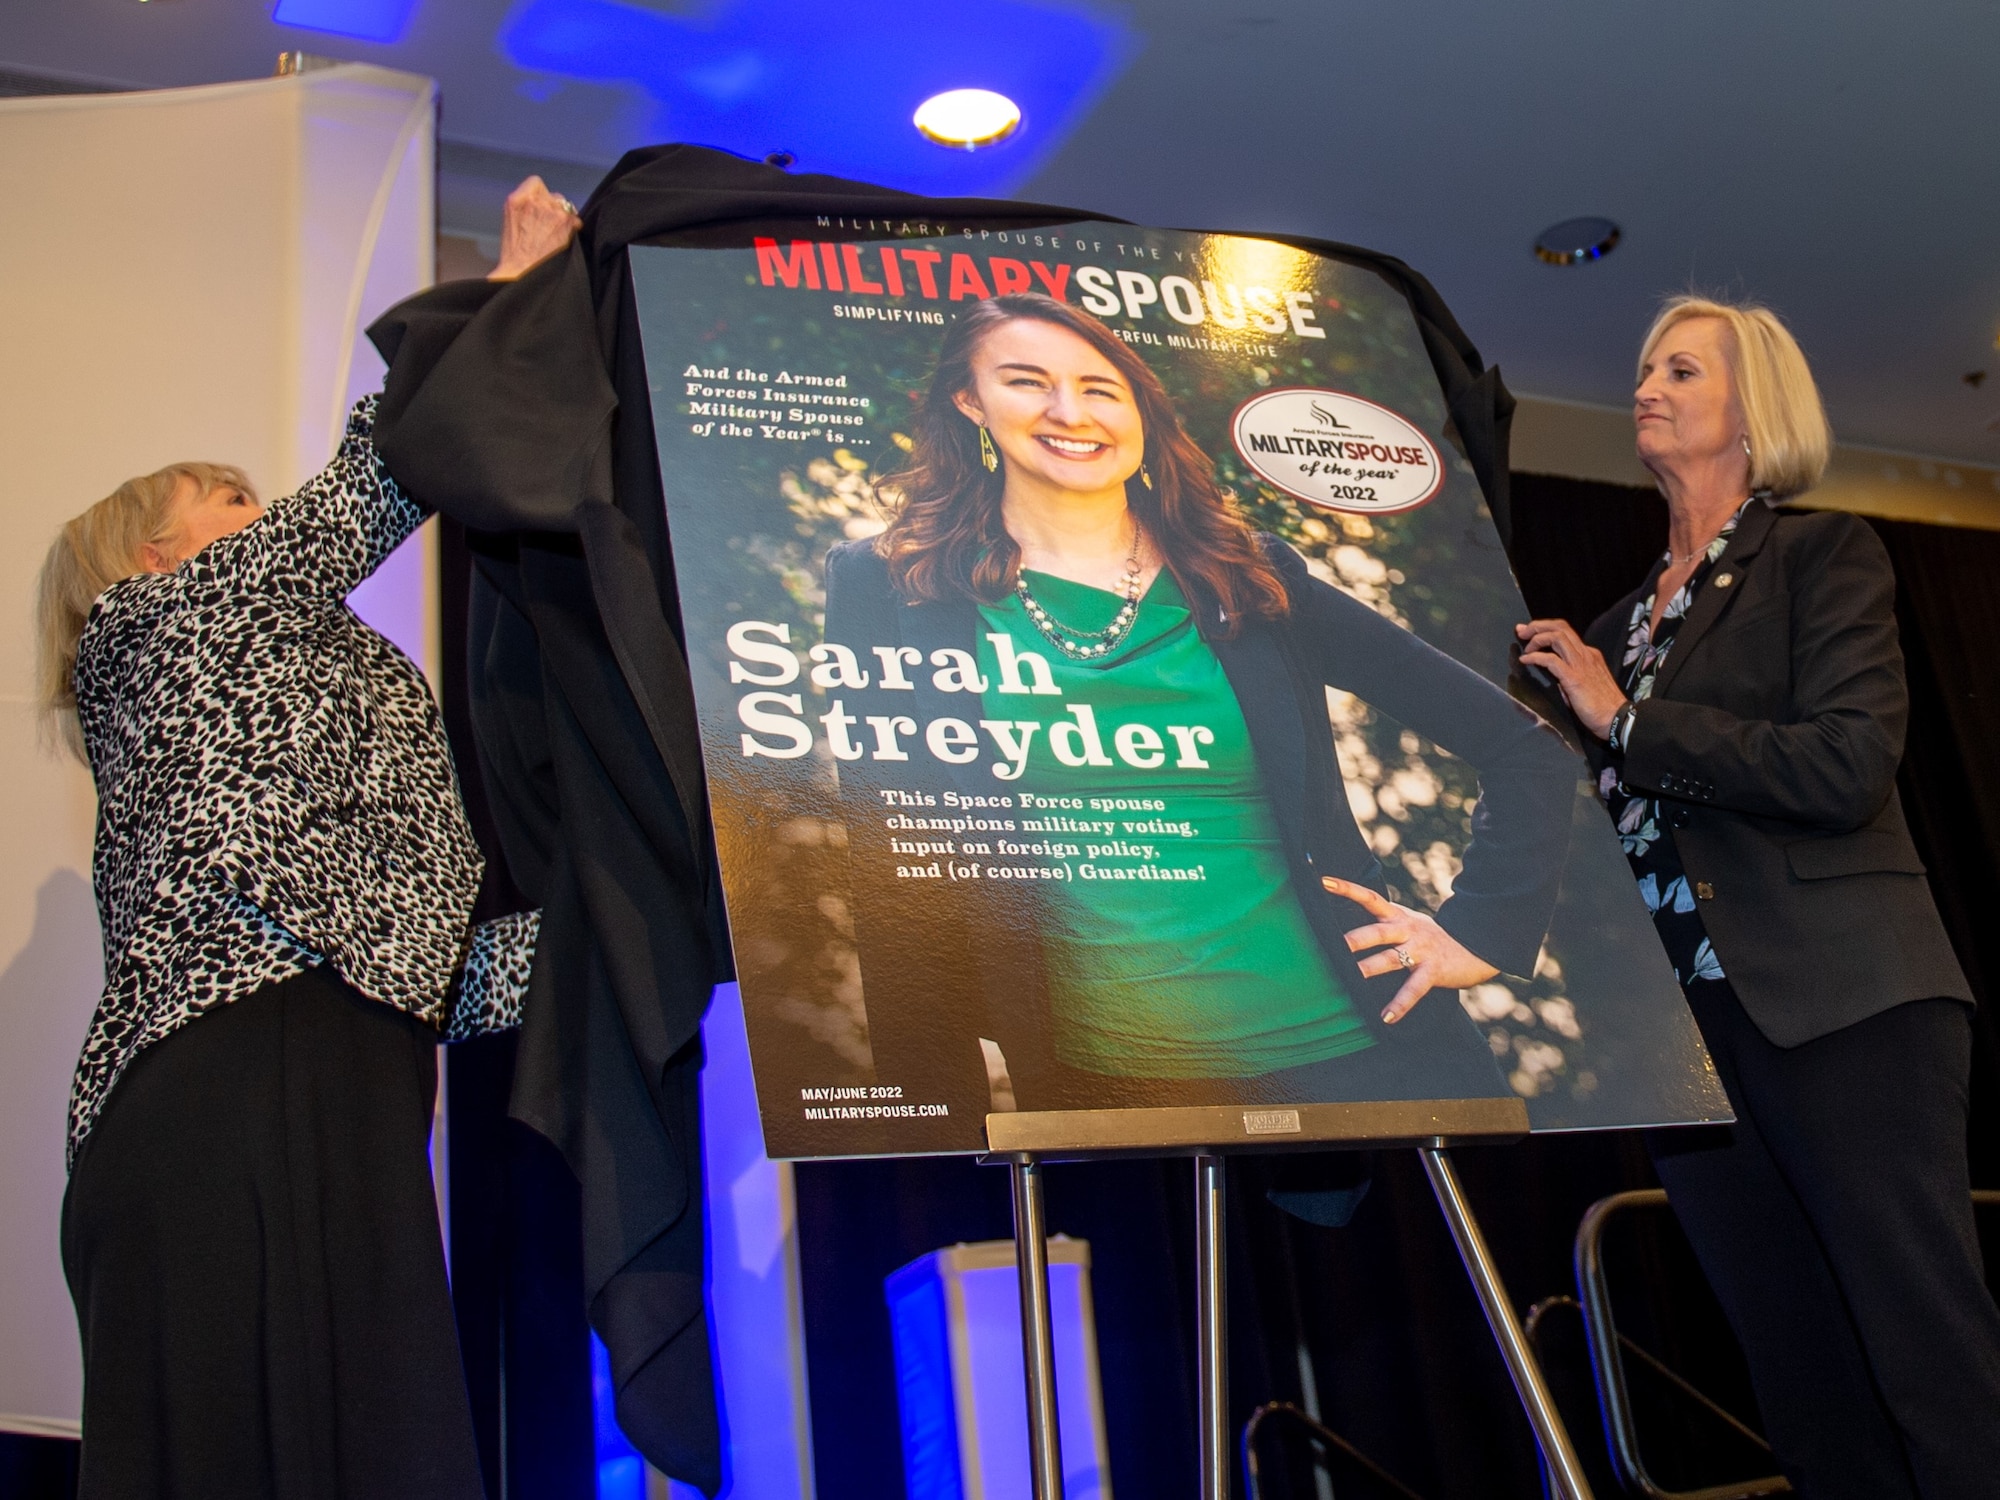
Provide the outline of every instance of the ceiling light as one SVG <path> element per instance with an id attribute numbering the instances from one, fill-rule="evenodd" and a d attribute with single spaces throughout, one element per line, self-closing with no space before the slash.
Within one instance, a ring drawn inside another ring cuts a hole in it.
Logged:
<path id="1" fill-rule="evenodd" d="M 1614 221 L 1600 217 L 1584 217 L 1561 222 L 1543 231 L 1534 242 L 1534 254 L 1546 264 L 1561 266 L 1576 265 L 1598 260 L 1609 254 L 1622 240 L 1622 231 Z"/>
<path id="2" fill-rule="evenodd" d="M 393 43 L 400 40 L 418 0 L 277 0 L 271 11 L 272 21 L 281 26 L 327 32 L 378 43 Z"/>
<path id="3" fill-rule="evenodd" d="M 919 132 L 932 141 L 950 147 L 971 150 L 995 144 L 1016 133 L 1022 118 L 1019 106 L 1007 96 L 986 89 L 956 89 L 934 95 L 920 105 L 912 120 Z"/>

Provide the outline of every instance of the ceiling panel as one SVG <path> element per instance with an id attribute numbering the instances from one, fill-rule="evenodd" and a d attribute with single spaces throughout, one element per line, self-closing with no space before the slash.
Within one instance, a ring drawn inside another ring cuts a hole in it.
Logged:
<path id="1" fill-rule="evenodd" d="M 1476 341 L 1519 391 L 1602 404 L 1625 400 L 1636 340 L 1661 295 L 1694 287 L 1767 299 L 1789 319 L 1815 362 L 1842 440 L 1980 462 L 2000 463 L 2000 148 L 1992 73 L 2000 58 L 2000 7 L 1983 4 L 1687 0 L 1671 8 L 1566 0 L 1220 4 L 1210 0 L 1144 0 L 1125 7 L 1029 0 L 943 6 L 884 0 L 815 5 L 777 0 L 410 0 L 398 40 L 382 43 L 276 24 L 260 0 L 10 0 L 0 12 L 0 68 L 153 87 L 261 75 L 281 50 L 299 49 L 429 72 L 443 84 L 447 216 L 474 231 L 491 218 L 509 172 L 544 162 L 574 190 L 628 146 L 684 135 L 757 155 L 788 148 L 801 164 L 933 191 L 1008 191 L 1161 224 L 1310 233 L 1400 254 L 1435 280 Z M 1021 136 L 989 154 L 948 153 L 901 134 L 912 98 L 943 83 L 1036 89 Z M 1542 227 L 1584 213 L 1617 219 L 1625 242 L 1600 264 L 1552 269 L 1529 253 Z M 321 11 L 351 3 L 378 14 L 386 0 L 312 0 Z M 1960 377 L 1991 367 L 1995 378 L 1974 389 Z M 522 42 L 537 15 L 543 42 Z"/>

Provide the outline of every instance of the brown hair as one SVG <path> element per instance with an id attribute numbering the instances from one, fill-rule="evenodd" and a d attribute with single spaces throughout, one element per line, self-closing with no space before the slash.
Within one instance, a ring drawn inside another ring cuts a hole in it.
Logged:
<path id="1" fill-rule="evenodd" d="M 80 759 L 87 759 L 76 712 L 74 670 L 79 641 L 97 598 L 113 584 L 143 571 L 141 547 L 171 541 L 178 527 L 173 502 L 183 480 L 191 481 L 202 496 L 219 487 L 234 488 L 255 499 L 255 491 L 246 474 L 235 466 L 187 461 L 129 481 L 65 524 L 47 553 L 39 575 L 37 606 L 37 697 L 45 731 Z"/>
<path id="2" fill-rule="evenodd" d="M 1243 616 L 1279 617 L 1289 609 L 1287 591 L 1252 530 L 1214 479 L 1213 464 L 1185 432 L 1164 388 L 1153 370 L 1096 318 L 1037 292 L 993 296 L 960 314 L 942 342 L 934 374 L 914 416 L 910 460 L 884 484 L 901 498 L 895 518 L 875 544 L 899 593 L 909 600 L 935 601 L 958 595 L 995 603 L 1014 587 L 1021 554 L 1001 519 L 1004 472 L 988 472 L 981 463 L 977 427 L 956 408 L 953 398 L 973 385 L 971 358 L 986 334 L 1010 321 L 1029 318 L 1065 329 L 1086 340 L 1113 365 L 1132 390 L 1145 434 L 1145 464 L 1153 485 L 1127 481 L 1127 503 L 1162 552 L 1165 565 L 1190 601 L 1220 607 L 1224 636 L 1233 636 Z"/>

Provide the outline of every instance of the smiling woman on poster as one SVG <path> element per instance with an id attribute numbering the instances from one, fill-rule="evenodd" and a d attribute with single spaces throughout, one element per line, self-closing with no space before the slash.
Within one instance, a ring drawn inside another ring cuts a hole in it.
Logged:
<path id="1" fill-rule="evenodd" d="M 997 1109 L 1501 1096 L 1508 1092 L 1490 1052 L 1450 991 L 1535 967 L 1565 860 L 1578 763 L 1548 726 L 1483 678 L 1309 572 L 1296 552 L 1242 522 L 1148 366 L 1095 318 L 1042 295 L 1006 295 L 961 312 L 944 339 L 904 468 L 885 483 L 901 502 L 885 534 L 836 548 L 827 561 L 826 643 L 813 653 L 842 694 L 836 751 L 851 819 L 888 823 L 892 838 L 850 838 L 865 997 L 878 1080 Z M 1350 812 L 1325 705 L 1328 688 L 1345 689 L 1472 764 L 1482 789 L 1454 892 L 1435 915 L 1388 901 L 1379 865 Z M 946 1013 L 938 995 L 984 997 Z"/>

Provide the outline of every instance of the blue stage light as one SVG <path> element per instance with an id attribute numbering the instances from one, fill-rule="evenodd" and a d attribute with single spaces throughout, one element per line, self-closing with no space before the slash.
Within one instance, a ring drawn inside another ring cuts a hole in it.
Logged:
<path id="1" fill-rule="evenodd" d="M 885 1282 L 896 1364 L 907 1500 L 963 1500 L 970 1495 L 1024 1497 L 1032 1487 L 1018 1284 L 1013 1242 L 991 1242 L 940 1249 L 893 1272 Z M 1049 1241 L 1050 1303 L 1066 1500 L 1103 1500 L 1109 1490 L 1108 1453 L 1098 1366 L 1087 1244 L 1057 1236 Z"/>
<path id="2" fill-rule="evenodd" d="M 734 983 L 717 987 L 703 1021 L 702 1103 L 708 1314 L 723 1443 L 724 1482 L 717 1500 L 806 1500 L 814 1493 L 802 1309 L 790 1164 L 766 1159 L 740 993 Z M 645 1462 L 618 1428 L 608 1351 L 593 1333 L 591 1341 L 598 1500 L 644 1500 L 648 1492 Z M 698 1490 L 671 1480 L 666 1487 L 671 1500 L 701 1500 Z"/>
<path id="3" fill-rule="evenodd" d="M 961 1459 L 949 1330 L 950 1311 L 943 1281 L 927 1271 L 912 1280 L 891 1282 L 892 1336 L 897 1373 L 899 1411 L 902 1425 L 905 1487 L 910 1500 L 962 1500 Z"/>
<path id="4" fill-rule="evenodd" d="M 417 0 L 277 0 L 272 13 L 273 22 L 284 26 L 328 32 L 379 43 L 393 43 L 400 38 L 417 4 Z"/>
<path id="5" fill-rule="evenodd" d="M 759 158 L 778 148 L 796 152 L 800 170 L 857 177 L 912 191 L 941 195 L 1006 193 L 1026 180 L 1078 124 L 1136 50 L 1136 38 L 1123 21 L 1080 0 L 999 0 L 945 7 L 926 0 L 852 0 L 836 5 L 799 0 L 721 0 L 684 15 L 624 0 L 522 0 L 499 34 L 503 54 L 523 69 L 600 82 L 634 83 L 657 103 L 650 138 L 714 145 Z M 941 91 L 971 87 L 996 90 L 1020 104 L 1024 122 L 1009 140 L 980 152 L 953 151 L 926 139 L 911 124 L 917 105 Z"/>
<path id="6" fill-rule="evenodd" d="M 592 1363 L 593 1409 L 596 1444 L 597 1500 L 646 1500 L 647 1482 L 644 1460 L 624 1436 L 615 1419 L 615 1397 L 607 1350 L 594 1332 L 590 1336 Z"/>

